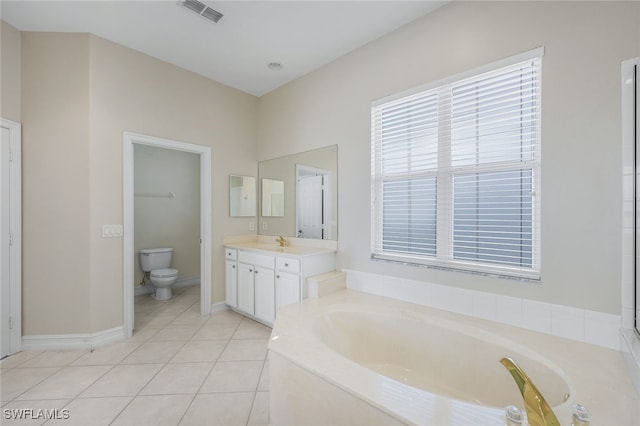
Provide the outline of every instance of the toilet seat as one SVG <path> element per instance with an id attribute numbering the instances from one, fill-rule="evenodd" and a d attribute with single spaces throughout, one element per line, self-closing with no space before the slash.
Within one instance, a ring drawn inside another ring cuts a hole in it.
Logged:
<path id="1" fill-rule="evenodd" d="M 177 269 L 169 268 L 162 268 L 164 269 L 159 269 L 151 271 L 150 276 L 154 278 L 164 278 L 177 276 L 178 272 L 178 270 Z"/>

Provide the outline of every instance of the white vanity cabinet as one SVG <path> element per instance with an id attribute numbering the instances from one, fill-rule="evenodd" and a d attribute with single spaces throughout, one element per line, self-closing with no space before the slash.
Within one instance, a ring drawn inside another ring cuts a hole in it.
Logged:
<path id="1" fill-rule="evenodd" d="M 275 260 L 273 256 L 247 251 L 240 250 L 238 253 L 238 273 L 237 277 L 238 299 L 237 307 L 240 312 L 248 314 L 268 324 L 272 324 L 275 318 L 275 311 L 274 296 L 275 292 L 274 273 Z"/>
<path id="2" fill-rule="evenodd" d="M 300 255 L 255 249 L 234 247 L 225 247 L 226 269 L 225 288 L 227 292 L 226 303 L 232 309 L 266 324 L 272 325 L 280 307 L 299 302 L 308 296 L 306 281 L 307 277 L 335 270 L 335 251 L 320 250 L 316 253 Z"/>

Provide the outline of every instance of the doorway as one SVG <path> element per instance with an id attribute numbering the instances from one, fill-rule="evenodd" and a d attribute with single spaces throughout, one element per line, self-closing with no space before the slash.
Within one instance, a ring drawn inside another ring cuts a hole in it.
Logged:
<path id="1" fill-rule="evenodd" d="M 200 311 L 201 315 L 209 315 L 211 308 L 211 163 L 211 149 L 208 147 L 132 133 L 124 132 L 124 144 L 124 254 L 124 321 L 125 337 L 132 336 L 135 322 L 134 313 L 135 264 L 137 257 L 134 245 L 135 225 L 134 209 L 135 203 L 134 178 L 134 146 L 145 146 L 161 148 L 195 154 L 199 156 L 200 172 L 200 210 L 199 214 L 200 224 Z"/>
<path id="2" fill-rule="evenodd" d="M 2 243 L 0 247 L 0 285 L 1 291 L 0 316 L 1 320 L 0 337 L 0 358 L 10 355 L 20 350 L 21 342 L 21 124 L 0 118 L 1 145 L 0 154 L 0 234 Z"/>
<path id="3" fill-rule="evenodd" d="M 331 239 L 330 230 L 332 206 L 331 205 L 331 196 L 330 171 L 304 165 L 296 164 L 296 230 L 298 238 Z"/>

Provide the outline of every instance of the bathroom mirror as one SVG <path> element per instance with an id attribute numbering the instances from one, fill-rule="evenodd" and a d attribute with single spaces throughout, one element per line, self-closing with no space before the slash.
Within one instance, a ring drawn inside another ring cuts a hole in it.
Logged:
<path id="1" fill-rule="evenodd" d="M 259 162 L 259 180 L 269 179 L 282 181 L 284 188 L 284 208 L 283 215 L 279 217 L 269 216 L 262 214 L 259 221 L 259 233 L 263 235 L 282 235 L 288 237 L 295 237 L 337 240 L 337 145 L 325 147 Z M 263 213 L 265 203 L 260 199 L 261 211 Z"/>
<path id="2" fill-rule="evenodd" d="M 229 184 L 230 216 L 235 217 L 256 217 L 256 177 L 234 175 L 230 175 Z"/>
<path id="3" fill-rule="evenodd" d="M 261 208 L 262 217 L 284 217 L 284 200 L 285 196 L 284 191 L 285 186 L 284 181 L 275 179 L 261 178 L 262 187 Z"/>

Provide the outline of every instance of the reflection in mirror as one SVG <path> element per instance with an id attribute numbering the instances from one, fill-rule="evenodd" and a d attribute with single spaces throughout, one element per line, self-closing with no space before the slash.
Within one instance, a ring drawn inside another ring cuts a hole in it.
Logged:
<path id="1" fill-rule="evenodd" d="M 263 217 L 284 217 L 284 181 L 264 178 L 261 180 L 262 184 L 262 208 L 261 212 Z"/>
<path id="2" fill-rule="evenodd" d="M 331 226 L 324 226 L 332 222 L 331 189 L 331 171 L 298 164 L 296 166 L 296 221 L 297 237 L 302 238 L 327 239 L 331 239 Z"/>
<path id="3" fill-rule="evenodd" d="M 256 186 L 255 177 L 242 176 L 234 175 L 230 175 L 229 191 L 230 205 L 230 216 L 235 217 L 252 217 L 256 216 Z"/>
<path id="4" fill-rule="evenodd" d="M 259 162 L 259 178 L 277 179 L 284 182 L 284 215 L 280 217 L 263 216 L 259 221 L 259 234 L 266 235 L 282 235 L 288 237 L 319 238 L 337 240 L 337 145 L 326 147 Z M 317 182 L 321 178 L 311 178 L 317 175 L 321 175 L 324 182 L 321 187 L 322 195 L 318 195 L 319 189 Z"/>

